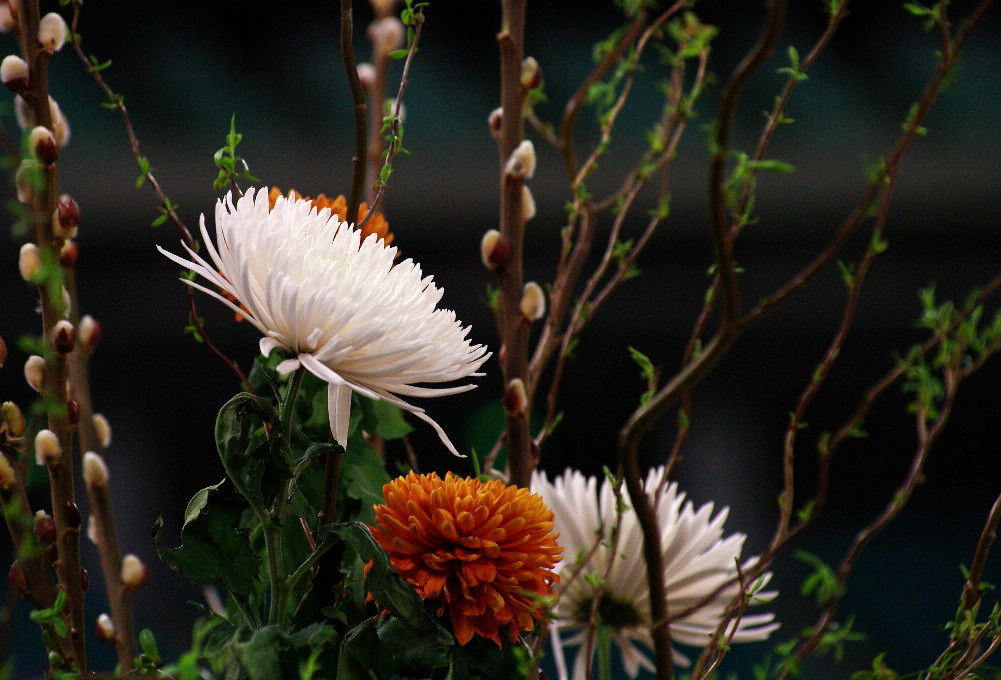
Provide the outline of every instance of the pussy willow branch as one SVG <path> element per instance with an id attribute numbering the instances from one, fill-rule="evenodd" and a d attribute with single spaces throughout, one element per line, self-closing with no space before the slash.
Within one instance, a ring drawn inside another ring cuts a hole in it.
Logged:
<path id="1" fill-rule="evenodd" d="M 391 124 L 390 133 L 394 140 L 398 138 L 399 132 L 399 118 L 402 110 L 403 100 L 409 81 L 409 74 L 414 57 L 417 51 L 423 25 L 422 21 L 418 22 L 414 31 L 414 36 L 405 60 L 398 91 L 393 107 L 394 120 Z M 388 188 L 386 184 L 381 183 L 375 193 L 365 218 L 359 223 L 359 227 L 363 226 L 377 211 L 383 202 Z M 382 169 L 390 165 L 398 152 L 398 146 L 391 143 L 386 150 L 382 160 Z M 382 110 L 377 110 L 373 107 L 374 112 L 372 119 L 373 130 L 382 131 Z M 379 151 L 373 157 L 373 163 L 377 163 L 382 152 L 380 139 Z M 376 145 L 373 141 L 373 150 Z M 417 12 L 422 14 L 422 9 Z"/>
<path id="2" fill-rule="evenodd" d="M 357 224 L 358 210 L 365 182 L 367 158 L 367 106 L 363 89 L 358 76 L 353 47 L 353 0 L 340 0 L 340 46 L 341 56 L 353 102 L 355 149 L 352 161 L 353 165 L 352 183 L 347 200 L 346 221 L 351 224 Z"/>
<path id="3" fill-rule="evenodd" d="M 528 367 L 528 331 L 519 307 L 523 288 L 523 253 L 525 218 L 522 208 L 522 190 L 525 178 L 506 171 L 507 162 L 523 138 L 523 109 L 526 94 L 521 79 L 524 44 L 526 0 L 501 0 L 501 29 L 497 37 L 500 55 L 502 124 L 498 140 L 500 179 L 499 231 L 510 247 L 510 256 L 497 273 L 500 289 L 501 342 L 503 350 L 502 373 L 505 387 L 515 379 L 526 380 Z M 506 412 L 506 441 L 508 453 L 509 483 L 528 488 L 532 472 L 537 462 L 533 449 L 528 417 L 529 408 Z"/>
<path id="4" fill-rule="evenodd" d="M 79 23 L 81 3 L 74 0 L 70 34 L 70 41 L 81 62 L 121 116 L 129 141 L 132 154 L 138 164 L 142 158 L 139 141 L 127 109 L 121 96 L 111 89 L 103 77 L 100 69 L 95 68 L 83 50 L 77 28 Z M 209 349 L 236 375 L 244 389 L 252 393 L 256 393 L 238 364 L 224 353 L 211 339 L 198 312 L 193 288 L 185 285 L 189 311 L 195 331 Z M 175 210 L 150 168 L 145 173 L 146 181 L 154 192 L 161 209 L 168 219 L 179 231 L 185 243 L 192 249 L 196 249 L 196 241 Z"/>
<path id="5" fill-rule="evenodd" d="M 37 545 L 33 535 L 33 517 L 29 500 L 24 484 L 25 476 L 24 450 L 22 446 L 17 449 L 0 446 L 0 455 L 6 456 L 16 473 L 16 480 L 5 489 L 0 487 L 0 507 L 10 534 L 16 557 L 11 569 L 12 576 L 17 571 L 24 579 L 22 596 L 35 610 L 50 609 L 55 604 L 56 590 L 51 569 L 45 554 L 46 547 Z M 72 640 L 52 634 L 57 652 L 66 659 L 73 659 L 74 653 Z M 12 587 L 8 592 L 15 593 Z"/>
<path id="6" fill-rule="evenodd" d="M 68 598 L 66 618 L 73 646 L 73 657 L 65 660 L 68 665 L 75 665 L 82 671 L 86 670 L 86 652 L 84 632 L 84 593 L 82 585 L 79 546 L 80 530 L 78 521 L 79 513 L 75 503 L 72 425 L 69 420 L 66 391 L 67 369 L 65 358 L 55 351 L 53 344 L 53 329 L 56 323 L 66 317 L 60 290 L 50 295 L 51 286 L 39 286 L 42 316 L 42 339 L 45 345 L 45 369 L 41 397 L 46 406 L 48 427 L 58 438 L 62 453 L 48 463 L 53 518 L 57 529 L 56 543 L 58 555 L 55 564 L 59 585 L 66 591 Z M 28 106 L 30 123 L 54 130 L 50 107 L 47 75 L 50 56 L 37 41 L 40 17 L 38 0 L 25 0 L 21 7 L 19 28 L 22 34 L 23 58 L 29 65 L 29 89 L 23 96 Z M 54 233 L 52 222 L 58 195 L 57 163 L 50 163 L 44 169 L 45 187 L 34 196 L 32 208 L 36 242 L 41 249 L 58 253 L 64 241 Z"/>
<path id="7" fill-rule="evenodd" d="M 673 674 L 673 663 L 659 526 L 642 486 L 638 456 L 640 442 L 653 423 L 660 419 L 694 384 L 702 379 L 729 349 L 737 334 L 737 322 L 740 313 L 739 294 L 731 249 L 726 237 L 726 203 L 723 184 L 725 163 L 729 150 L 729 136 L 742 90 L 749 79 L 770 55 L 783 27 L 786 9 L 785 0 L 773 0 L 769 5 L 766 25 L 757 43 L 737 67 L 722 93 L 716 131 L 716 150 L 711 164 L 709 194 L 710 198 L 711 232 L 717 270 L 721 278 L 725 308 L 716 333 L 701 355 L 685 367 L 647 402 L 636 410 L 622 429 L 619 436 L 619 460 L 625 472 L 626 485 L 644 537 L 643 550 L 646 562 L 651 606 L 651 629 L 658 680 L 670 679 Z"/>
<path id="8" fill-rule="evenodd" d="M 93 519 L 97 544 L 110 613 L 115 628 L 114 643 L 119 666 L 122 673 L 128 673 L 134 669 L 134 660 L 138 655 L 133 612 L 133 589 L 125 587 L 121 580 L 121 552 L 115 522 L 109 487 L 105 483 L 99 486 L 87 485 L 88 498 Z"/>
<path id="9" fill-rule="evenodd" d="M 97 544 L 111 617 L 115 625 L 115 638 L 114 643 L 120 668 L 124 673 L 134 669 L 134 659 L 138 656 L 132 604 L 133 590 L 125 588 L 121 580 L 121 550 L 114 519 L 110 490 L 106 484 L 96 490 L 87 485 L 89 505 L 99 539 Z M 72 394 L 79 407 L 79 423 L 77 427 L 78 449 L 80 453 L 93 452 L 101 456 L 105 453 L 103 443 L 98 436 L 93 420 L 94 412 L 90 386 L 89 367 L 92 349 L 77 341 L 75 348 L 67 357 L 69 380 L 72 387 Z M 65 272 L 71 303 L 70 319 L 75 328 L 79 328 L 81 306 L 77 291 L 75 268 L 67 267 Z"/>

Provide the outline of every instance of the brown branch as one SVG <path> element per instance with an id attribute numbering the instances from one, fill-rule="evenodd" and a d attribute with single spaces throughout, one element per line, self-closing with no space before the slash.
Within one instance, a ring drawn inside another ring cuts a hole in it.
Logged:
<path id="1" fill-rule="evenodd" d="M 523 138 L 523 109 L 526 94 L 521 79 L 524 43 L 526 0 L 501 0 L 502 26 L 497 38 L 500 53 L 502 122 L 498 141 L 500 176 L 500 235 L 510 246 L 510 257 L 497 271 L 500 288 L 500 332 L 502 339 L 502 375 L 506 387 L 515 379 L 526 380 L 528 367 L 528 334 L 519 307 L 523 286 L 523 254 L 525 219 L 522 208 L 522 190 L 525 178 L 522 174 L 507 171 L 507 163 Z M 509 484 L 525 487 L 529 486 L 532 471 L 537 463 L 533 449 L 528 418 L 530 408 L 506 410 L 506 439 L 508 454 Z"/>
<path id="2" fill-rule="evenodd" d="M 95 535 L 111 617 L 115 627 L 114 646 L 122 674 L 134 670 L 134 660 L 138 655 L 133 610 L 133 589 L 125 586 L 121 580 L 121 553 L 107 479 L 99 483 L 92 483 L 89 479 L 86 486 L 94 525 Z"/>
<path id="3" fill-rule="evenodd" d="M 363 191 L 367 159 L 367 107 L 363 90 L 358 76 L 353 47 L 353 11 L 352 0 L 340 0 L 340 49 L 343 64 L 352 96 L 354 115 L 355 152 L 352 160 L 353 171 L 351 188 L 348 196 L 345 220 L 351 224 L 357 224 L 358 209 Z"/>
<path id="4" fill-rule="evenodd" d="M 81 3 L 74 1 L 70 35 L 70 40 L 75 52 L 87 71 L 108 98 L 109 102 L 120 114 L 130 145 L 132 155 L 141 168 L 149 163 L 141 153 L 139 141 L 123 98 L 113 90 L 104 79 L 99 68 L 92 64 L 83 50 L 77 27 L 79 22 Z M 198 312 L 193 288 L 185 286 L 189 311 L 195 331 L 205 344 L 238 378 L 244 389 L 252 393 L 256 393 L 246 376 L 237 363 L 223 352 L 211 339 Z M 196 249 L 196 242 L 189 230 L 176 212 L 172 203 L 166 195 L 151 169 L 146 169 L 143 176 L 156 196 L 161 211 L 179 231 L 185 243 L 192 249 Z"/>
<path id="5" fill-rule="evenodd" d="M 399 139 L 400 119 L 403 104 L 403 100 L 409 81 L 409 74 L 421 35 L 423 22 L 418 22 L 405 60 L 399 88 L 393 106 L 393 120 L 390 126 L 390 136 L 395 140 Z M 380 177 L 384 169 L 390 166 L 401 147 L 394 142 L 390 143 L 383 156 L 380 137 L 376 135 L 370 147 L 373 165 L 377 164 L 380 156 L 384 157 L 380 172 Z M 377 181 L 378 187 L 365 218 L 357 226 L 362 227 L 373 216 L 384 201 L 388 186 L 383 182 Z M 382 110 L 376 110 L 373 116 L 372 129 L 381 132 L 382 128 Z M 422 14 L 422 8 L 416 12 Z"/>
<path id="6" fill-rule="evenodd" d="M 578 166 L 574 151 L 573 140 L 573 131 L 576 120 L 586 101 L 588 93 L 592 86 L 601 80 L 642 32 L 646 21 L 646 15 L 641 13 L 617 40 L 614 47 L 607 52 L 568 101 L 565 107 L 559 138 L 567 178 L 573 181 L 578 175 Z"/>
<path id="7" fill-rule="evenodd" d="M 723 171 L 728 151 L 729 137 L 741 91 L 752 75 L 768 57 L 782 29 L 786 7 L 784 0 L 775 0 L 769 4 L 768 20 L 759 41 L 739 65 L 723 91 L 716 131 L 716 148 L 710 171 L 711 236 L 714 244 L 717 271 L 721 277 L 725 309 L 716 334 L 698 357 L 684 367 L 644 405 L 640 406 L 629 419 L 619 434 L 619 459 L 625 473 L 626 486 L 644 536 L 643 549 L 646 562 L 650 601 L 656 672 L 658 680 L 667 680 L 673 676 L 672 650 L 658 521 L 642 489 L 638 456 L 640 442 L 646 431 L 658 420 L 696 383 L 704 377 L 728 350 L 738 334 L 739 296 L 730 244 L 726 237 L 726 205 L 723 183 Z"/>
<path id="8" fill-rule="evenodd" d="M 57 560 L 55 564 L 59 587 L 66 591 L 68 601 L 65 613 L 74 655 L 64 659 L 66 667 L 75 666 L 82 672 L 87 668 L 84 629 L 84 593 L 82 585 L 79 546 L 79 513 L 75 502 L 72 448 L 72 426 L 69 420 L 66 391 L 67 368 L 65 358 L 56 352 L 53 345 L 53 331 L 55 324 L 66 317 L 61 285 L 58 290 L 46 284 L 39 286 L 42 314 L 42 338 L 45 345 L 45 370 L 41 397 L 47 408 L 47 426 L 58 438 L 62 454 L 51 459 L 48 466 L 53 517 L 56 525 Z M 20 28 L 25 61 L 30 65 L 28 89 L 23 95 L 28 107 L 30 124 L 54 130 L 50 107 L 47 75 L 50 56 L 37 42 L 40 17 L 38 0 L 25 0 L 20 10 Z M 54 233 L 52 219 L 59 193 L 56 162 L 44 166 L 45 182 L 43 190 L 35 194 L 32 207 L 36 243 L 42 249 L 58 254 L 64 240 Z"/>
<path id="9" fill-rule="evenodd" d="M 918 435 L 918 445 L 913 456 L 911 464 L 903 482 L 898 488 L 885 508 L 869 525 L 859 531 L 841 562 L 837 573 L 834 593 L 826 605 L 819 619 L 812 629 L 813 633 L 797 647 L 794 656 L 800 662 L 816 650 L 834 617 L 843 592 L 845 583 L 864 547 L 901 512 L 922 479 L 924 467 L 932 447 L 946 425 L 954 403 L 959 380 L 958 370 L 954 367 L 945 367 L 945 393 L 938 415 L 929 427 L 927 410 L 921 407 L 916 415 L 916 424 Z M 787 669 L 778 679 L 785 680 L 791 676 Z"/>

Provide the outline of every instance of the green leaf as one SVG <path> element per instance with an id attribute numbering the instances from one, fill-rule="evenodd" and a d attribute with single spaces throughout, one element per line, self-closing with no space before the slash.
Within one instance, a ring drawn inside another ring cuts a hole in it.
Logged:
<path id="1" fill-rule="evenodd" d="M 241 491 L 255 495 L 246 499 L 250 503 L 268 505 L 283 480 L 292 475 L 282 447 L 288 445 L 281 431 L 279 414 L 269 399 L 247 393 L 239 393 L 224 405 L 217 416 L 215 432 L 216 445 L 224 467 L 230 474 L 239 478 L 233 480 Z M 252 442 L 251 431 L 256 425 L 252 415 L 271 426 L 270 439 L 266 442 Z"/>
<path id="2" fill-rule="evenodd" d="M 453 637 L 425 610 L 423 601 L 414 589 L 402 579 L 390 562 L 387 553 L 375 540 L 367 526 L 359 522 L 351 522 L 330 527 L 332 531 L 341 536 L 361 558 L 365 562 L 371 561 L 372 565 L 365 580 L 365 586 L 380 605 L 405 622 L 418 634 L 436 637 L 442 645 L 452 645 Z"/>
<path id="3" fill-rule="evenodd" d="M 362 406 L 362 425 L 367 432 L 377 435 L 387 440 L 392 440 L 401 438 L 415 430 L 404 418 L 399 408 L 384 401 L 361 398 L 357 401 Z"/>
<path id="4" fill-rule="evenodd" d="M 201 585 L 219 585 L 235 593 L 244 594 L 249 592 L 258 573 L 260 561 L 251 547 L 247 531 L 237 529 L 246 504 L 221 491 L 225 482 L 205 488 L 196 493 L 189 503 L 185 512 L 185 521 L 181 531 L 181 547 L 167 548 L 162 545 L 160 537 L 163 521 L 160 517 L 154 525 L 152 533 L 158 554 L 165 563 L 189 581 Z"/>
<path id="5" fill-rule="evenodd" d="M 272 625 L 251 633 L 247 639 L 234 640 L 233 647 L 237 659 L 249 680 L 274 680 L 283 677 L 279 654 L 285 645 L 281 631 Z"/>
<path id="6" fill-rule="evenodd" d="M 377 633 L 377 625 L 378 617 L 373 617 L 366 620 L 348 632 L 342 641 L 336 675 L 337 680 L 375 680 L 391 677 L 393 670 L 390 665 L 391 657 L 379 648 Z"/>

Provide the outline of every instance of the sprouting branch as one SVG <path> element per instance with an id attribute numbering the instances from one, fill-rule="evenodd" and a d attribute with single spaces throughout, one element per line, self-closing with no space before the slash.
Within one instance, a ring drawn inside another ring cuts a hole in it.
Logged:
<path id="1" fill-rule="evenodd" d="M 383 202 L 389 186 L 385 179 L 395 157 L 403 148 L 400 143 L 401 137 L 401 119 L 403 100 L 409 81 L 410 70 L 417 51 L 423 25 L 423 7 L 417 7 L 413 14 L 418 17 L 413 33 L 413 37 L 408 47 L 397 95 L 393 103 L 392 115 L 388 124 L 387 137 L 391 140 L 385 150 L 381 151 L 381 145 L 375 150 L 376 140 L 373 140 L 373 149 L 369 151 L 374 160 L 381 152 L 383 160 L 378 176 L 375 192 L 368 212 L 359 225 L 360 228 L 375 214 Z M 374 109 L 373 129 L 383 130 L 386 126 L 385 119 L 378 118 L 384 111 Z M 384 122 L 376 124 L 380 119 Z"/>
<path id="2" fill-rule="evenodd" d="M 729 349 L 738 332 L 739 298 L 735 268 L 726 234 L 726 205 L 723 183 L 723 171 L 728 150 L 729 136 L 741 92 L 745 84 L 768 57 L 782 30 L 786 7 L 784 0 L 776 0 L 769 4 L 767 23 L 757 43 L 739 65 L 722 93 L 715 140 L 716 146 L 710 172 L 710 186 L 711 234 L 715 249 L 716 267 L 723 283 L 724 312 L 716 333 L 703 352 L 634 412 L 620 432 L 618 449 L 620 462 L 625 472 L 626 486 L 644 536 L 643 549 L 647 565 L 655 662 L 658 680 L 672 678 L 672 652 L 658 523 L 640 482 L 639 444 L 646 431 L 680 400 L 681 396 L 705 376 Z"/>
<path id="3" fill-rule="evenodd" d="M 107 105 L 120 113 L 128 138 L 133 156 L 140 168 L 142 183 L 148 183 L 157 198 L 162 219 L 171 222 L 179 231 L 185 243 L 192 249 L 197 249 L 197 244 L 193 236 L 176 211 L 177 207 L 167 196 L 153 173 L 148 160 L 141 152 L 139 141 L 122 95 L 115 92 L 107 83 L 103 77 L 102 72 L 107 64 L 100 64 L 96 58 L 89 58 L 84 52 L 77 27 L 79 22 L 81 2 L 74 2 L 70 33 L 70 41 L 81 62 L 108 99 Z M 209 349 L 235 374 L 244 388 L 252 393 L 254 389 L 238 364 L 224 353 L 210 338 L 198 313 L 193 289 L 189 286 L 185 286 L 191 322 L 197 337 L 201 338 Z"/>

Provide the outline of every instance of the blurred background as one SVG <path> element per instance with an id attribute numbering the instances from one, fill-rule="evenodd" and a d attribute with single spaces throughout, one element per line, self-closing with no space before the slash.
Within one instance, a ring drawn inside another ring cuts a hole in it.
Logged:
<path id="1" fill-rule="evenodd" d="M 91 366 L 96 408 L 109 418 L 115 436 L 107 455 L 123 550 L 139 554 L 151 567 L 151 583 L 137 595 L 138 625 L 153 628 L 168 660 L 186 648 L 198 592 L 160 564 L 148 533 L 155 519 L 165 517 L 167 542 L 175 542 L 190 495 L 223 477 L 211 437 L 215 413 L 239 386 L 222 363 L 184 332 L 188 310 L 176 267 L 156 252 L 156 244 L 179 251 L 179 235 L 169 226 L 150 228 L 157 207 L 149 188 L 134 189 L 137 169 L 119 116 L 101 107 L 102 96 L 68 46 L 51 63 L 51 91 L 71 123 L 73 138 L 61 157 L 60 183 L 81 205 L 78 272 L 82 310 L 100 320 L 105 336 Z M 79 27 L 87 51 L 113 62 L 105 77 L 122 94 L 154 172 L 190 228 L 214 208 L 212 153 L 223 144 L 232 114 L 244 139 L 239 151 L 265 185 L 331 195 L 349 190 L 353 139 L 350 100 L 338 51 L 335 3 L 179 2 L 86 3 Z M 961 298 L 1001 270 L 1001 11 L 992 12 L 969 43 L 954 87 L 943 95 L 927 124 L 930 133 L 911 147 L 898 182 L 886 232 L 890 245 L 867 281 L 853 331 L 827 384 L 809 412 L 800 450 L 802 488 L 812 488 L 815 437 L 845 421 L 865 389 L 894 365 L 894 355 L 920 340 L 918 290 L 934 283 L 941 299 Z M 795 165 L 796 173 L 760 179 L 757 216 L 737 247 L 745 307 L 775 289 L 813 257 L 859 200 L 867 164 L 888 152 L 933 67 L 937 40 L 897 3 L 858 3 L 789 106 L 795 124 L 780 130 L 769 155 Z M 496 224 L 498 160 L 485 120 L 498 103 L 497 2 L 432 1 L 406 97 L 406 156 L 398 156 L 385 211 L 398 245 L 445 289 L 444 303 L 472 327 L 472 340 L 498 347 L 484 292 L 491 278 L 479 262 L 479 238 Z M 561 391 L 566 419 L 543 451 L 543 467 L 553 474 L 570 465 L 593 475 L 614 464 L 615 436 L 644 388 L 626 347 L 634 345 L 668 373 L 677 366 L 707 285 L 711 251 L 707 233 L 705 125 L 714 118 L 719 88 L 761 29 L 763 4 L 709 0 L 696 6 L 702 21 L 720 26 L 710 65 L 717 81 L 699 104 L 672 170 L 671 217 L 639 263 L 643 274 L 625 284 L 584 335 Z M 969 562 L 987 512 L 1000 490 L 1001 370 L 993 363 L 963 386 L 952 422 L 936 446 L 923 484 L 902 516 L 864 552 L 840 610 L 867 638 L 850 646 L 843 661 L 807 667 L 811 678 L 845 678 L 885 650 L 887 665 L 904 672 L 925 666 L 942 650 L 963 580 L 959 565 Z M 774 526 L 784 425 L 840 321 L 845 288 L 836 270 L 826 271 L 740 338 L 733 350 L 695 393 L 692 434 L 676 478 L 694 502 L 730 506 L 727 530 L 747 533 L 747 556 L 765 548 Z M 864 424 L 870 436 L 844 447 L 835 462 L 830 504 L 821 522 L 793 546 L 839 562 L 855 533 L 883 509 L 907 471 L 916 441 L 905 394 L 894 388 Z M 592 64 L 591 47 L 622 22 L 612 3 L 530 2 L 526 53 L 541 62 L 548 100 L 536 112 L 553 122 Z M 734 148 L 750 151 L 783 80 L 788 45 L 805 54 L 825 25 L 824 2 L 794 3 L 775 57 L 751 81 L 734 130 Z M 38 330 L 36 294 L 17 276 L 18 239 L 5 227 L 0 230 L 0 330 L 13 352 L 0 377 L 0 399 L 30 403 L 13 340 Z M 568 192 L 557 155 L 536 138 L 540 169 L 530 184 L 539 208 L 527 234 L 526 278 L 551 281 Z M 422 403 L 461 447 L 490 448 L 500 422 L 498 367 L 492 360 L 474 393 Z M 658 113 L 656 62 L 648 62 L 591 186 L 597 196 L 616 187 L 643 145 L 643 133 Z M 814 622 L 817 611 L 797 590 L 810 570 L 787 555 L 775 564 L 780 643 Z M 257 332 L 208 299 L 199 301 L 214 341 L 248 370 L 257 351 Z M 20 678 L 38 673 L 39 643 L 23 602 L 13 650 Z M 458 469 L 431 430 L 419 423 L 412 439 L 425 469 Z M 669 421 L 649 435 L 643 455 L 651 466 L 666 458 L 675 432 Z M 724 668 L 746 677 L 770 643 L 735 649 Z M 368 6 L 356 2 L 356 45 L 359 62 L 368 59 Z M 589 150 L 595 138 L 594 114 L 581 115 L 580 150 Z M 105 609 L 101 588 L 90 590 L 88 621 Z M 88 543 L 84 560 L 96 584 L 99 561 Z M 1001 581 L 1001 557 L 993 557 L 985 580 Z M 949 11 L 958 21 L 974 3 L 954 2 Z M 849 245 L 848 255 L 862 253 L 868 233 Z M 645 210 L 637 210 L 629 228 L 637 234 Z M 1 36 L 7 53 L 17 51 L 13 37 Z M 9 134 L 18 134 L 11 115 L 4 116 Z M 1 198 L 15 198 L 8 180 Z"/>

